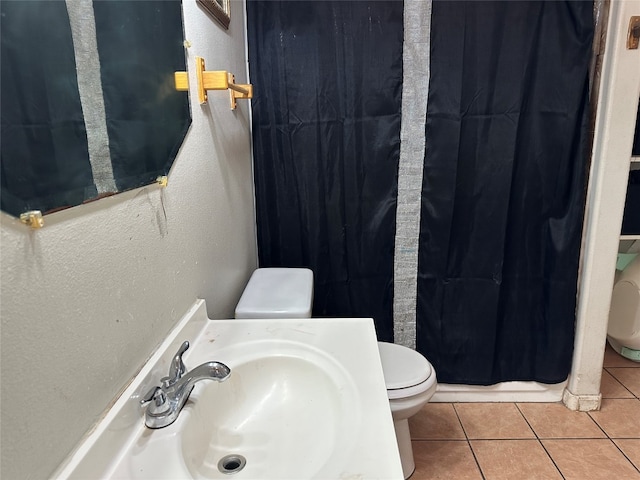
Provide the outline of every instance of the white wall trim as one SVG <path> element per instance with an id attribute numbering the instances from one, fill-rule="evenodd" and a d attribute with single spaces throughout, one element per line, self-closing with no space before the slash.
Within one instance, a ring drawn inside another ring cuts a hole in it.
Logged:
<path id="1" fill-rule="evenodd" d="M 572 369 L 563 399 L 568 408 L 578 410 L 599 408 L 600 386 L 609 311 L 623 212 L 640 86 L 640 50 L 626 50 L 626 41 L 629 19 L 632 15 L 640 15 L 640 0 L 611 1 L 607 38 L 602 69 L 600 96 L 598 101 L 591 170 L 586 204 L 581 265 L 578 282 L 577 320 Z"/>

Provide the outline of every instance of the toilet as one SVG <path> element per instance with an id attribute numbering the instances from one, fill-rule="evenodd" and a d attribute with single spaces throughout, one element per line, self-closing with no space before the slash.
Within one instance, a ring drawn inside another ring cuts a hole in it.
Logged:
<path id="1" fill-rule="evenodd" d="M 609 316 L 607 338 L 609 343 L 616 352 L 632 361 L 640 362 L 640 254 L 624 270 L 616 275 L 612 295 Z"/>
<path id="2" fill-rule="evenodd" d="M 408 478 L 415 469 L 408 419 L 419 411 L 432 397 L 437 387 L 436 374 L 429 362 L 419 353 L 404 346 L 383 342 L 378 342 L 379 351 L 401 460 L 404 478 Z M 311 270 L 303 268 L 260 268 L 254 271 L 236 307 L 235 318 L 310 318 L 313 298 L 313 274 Z"/>

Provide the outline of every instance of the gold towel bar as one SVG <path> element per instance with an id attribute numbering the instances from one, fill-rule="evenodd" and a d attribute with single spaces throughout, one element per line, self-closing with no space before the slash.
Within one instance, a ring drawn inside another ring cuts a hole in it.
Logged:
<path id="1" fill-rule="evenodd" d="M 234 75 L 226 71 L 206 71 L 204 58 L 200 57 L 196 57 L 196 74 L 198 82 L 198 95 L 200 104 L 205 104 L 208 99 L 207 90 L 230 90 L 230 102 L 232 110 L 236 108 L 236 99 L 249 99 L 253 97 L 253 86 L 250 84 L 236 84 Z M 187 72 L 175 72 L 175 90 L 184 91 L 188 90 L 188 79 Z"/>

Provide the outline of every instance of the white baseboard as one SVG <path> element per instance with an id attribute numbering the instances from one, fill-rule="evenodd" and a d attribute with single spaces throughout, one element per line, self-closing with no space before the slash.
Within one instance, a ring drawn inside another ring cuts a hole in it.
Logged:
<path id="1" fill-rule="evenodd" d="M 577 395 L 573 393 L 568 389 L 564 389 L 562 401 L 568 409 L 575 411 L 592 411 L 600 409 L 602 398 L 602 394 L 592 395 Z"/>
<path id="2" fill-rule="evenodd" d="M 504 382 L 489 386 L 462 385 L 450 384 L 439 384 L 431 402 L 561 402 L 567 381 L 556 384 L 544 384 L 536 382 L 515 381 L 513 382 Z"/>

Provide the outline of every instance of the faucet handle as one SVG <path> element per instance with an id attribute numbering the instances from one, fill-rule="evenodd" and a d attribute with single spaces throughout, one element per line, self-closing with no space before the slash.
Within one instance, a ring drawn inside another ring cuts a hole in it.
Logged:
<path id="1" fill-rule="evenodd" d="M 182 358 L 183 355 L 188 349 L 190 345 L 188 341 L 184 341 L 173 358 L 170 366 L 169 373 L 168 377 L 163 377 L 162 382 L 165 388 L 171 385 L 181 378 L 184 373 L 186 373 L 186 368 Z"/>
<path id="2" fill-rule="evenodd" d="M 144 397 L 140 400 L 140 404 L 144 405 L 149 402 L 152 402 L 148 408 L 150 412 L 155 414 L 167 412 L 169 405 L 167 401 L 166 395 L 162 388 L 155 386 L 150 389 Z"/>

